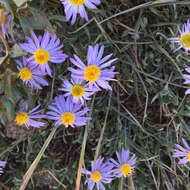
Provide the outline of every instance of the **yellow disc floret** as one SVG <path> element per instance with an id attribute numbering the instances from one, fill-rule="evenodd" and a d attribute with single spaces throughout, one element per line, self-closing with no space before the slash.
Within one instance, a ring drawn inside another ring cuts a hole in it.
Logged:
<path id="1" fill-rule="evenodd" d="M 182 46 L 186 48 L 190 48 L 190 33 L 185 33 L 187 34 L 183 34 L 180 39 L 180 42 Z"/>
<path id="2" fill-rule="evenodd" d="M 18 112 L 16 116 L 15 120 L 18 125 L 22 125 L 28 122 L 29 118 L 27 113 L 25 112 Z"/>
<path id="3" fill-rule="evenodd" d="M 187 156 L 189 163 L 190 161 L 190 152 L 188 152 Z"/>
<path id="4" fill-rule="evenodd" d="M 69 2 L 77 6 L 83 5 L 85 1 L 86 0 L 69 0 Z"/>
<path id="5" fill-rule="evenodd" d="M 87 66 L 84 72 L 84 77 L 86 81 L 94 82 L 98 79 L 100 75 L 100 71 L 99 67 L 98 67 L 95 65 L 89 65 L 91 66 Z"/>
<path id="6" fill-rule="evenodd" d="M 81 85 L 73 85 L 72 90 L 71 88 L 71 93 L 73 96 L 79 98 L 77 97 L 82 97 L 84 93 L 84 87 Z"/>
<path id="7" fill-rule="evenodd" d="M 131 169 L 130 165 L 128 164 L 123 164 L 120 169 L 120 170 L 123 175 L 123 176 L 127 177 L 125 176 L 130 176 L 132 170 Z"/>
<path id="8" fill-rule="evenodd" d="M 34 58 L 38 64 L 43 64 L 47 63 L 50 57 L 50 56 L 49 52 L 43 49 L 38 49 L 34 54 Z"/>
<path id="9" fill-rule="evenodd" d="M 6 17 L 4 13 L 5 13 L 4 9 L 0 9 L 0 24 L 5 24 L 6 21 Z"/>
<path id="10" fill-rule="evenodd" d="M 19 73 L 19 77 L 23 80 L 30 80 L 32 77 L 32 73 L 30 69 L 26 67 L 25 67 L 21 69 Z"/>
<path id="11" fill-rule="evenodd" d="M 63 124 L 66 125 L 70 125 L 74 122 L 75 118 L 74 114 L 70 112 L 64 112 L 66 113 L 62 114 L 61 119 Z"/>
<path id="12" fill-rule="evenodd" d="M 96 183 L 102 179 L 102 177 L 99 171 L 95 170 L 97 171 L 94 171 L 91 175 L 91 179 Z"/>

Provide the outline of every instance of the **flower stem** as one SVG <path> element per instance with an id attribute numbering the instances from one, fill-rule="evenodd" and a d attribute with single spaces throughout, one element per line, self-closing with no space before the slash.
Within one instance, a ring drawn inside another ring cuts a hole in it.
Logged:
<path id="1" fill-rule="evenodd" d="M 79 164 L 78 169 L 76 183 L 75 190 L 80 190 L 80 186 L 81 176 L 82 166 L 84 159 L 85 150 L 87 139 L 88 134 L 88 130 L 90 122 L 88 121 L 87 125 L 86 125 L 83 139 L 82 148 L 80 156 Z M 95 94 L 93 97 L 93 99 L 91 105 L 91 111 L 89 115 L 91 116 L 92 114 L 93 107 L 95 98 Z"/>

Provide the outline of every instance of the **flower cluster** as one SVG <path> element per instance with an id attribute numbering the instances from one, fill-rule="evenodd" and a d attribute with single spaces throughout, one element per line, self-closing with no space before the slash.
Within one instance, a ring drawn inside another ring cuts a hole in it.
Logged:
<path id="1" fill-rule="evenodd" d="M 22 126 L 39 128 L 45 126 L 45 122 L 40 119 L 47 119 L 55 121 L 54 126 L 64 125 L 66 128 L 70 126 L 74 128 L 75 127 L 85 126 L 88 121 L 92 118 L 85 116 L 89 109 L 86 105 L 87 101 L 91 100 L 91 96 L 95 93 L 104 89 L 107 90 L 112 90 L 109 81 L 116 81 L 115 76 L 115 67 L 111 64 L 118 59 L 117 58 L 111 59 L 112 54 L 103 57 L 104 51 L 104 46 L 99 47 L 98 43 L 94 47 L 89 45 L 87 55 L 87 65 L 74 53 L 74 58 L 70 58 L 71 63 L 77 68 L 68 67 L 68 69 L 71 73 L 71 79 L 63 78 L 61 87 L 57 89 L 64 94 L 62 94 L 55 97 L 53 102 L 48 106 L 48 110 L 45 114 L 41 114 L 42 110 L 39 105 L 31 109 L 29 107 L 27 103 L 23 108 L 16 112 L 15 121 L 17 125 Z M 32 89 L 37 89 L 41 90 L 43 86 L 48 86 L 47 78 L 45 80 L 46 75 L 52 76 L 52 72 L 49 63 L 63 63 L 68 56 L 60 49 L 63 47 L 55 34 L 51 37 L 50 33 L 46 31 L 43 36 L 37 36 L 32 29 L 31 32 L 32 38 L 26 36 L 27 43 L 20 43 L 19 46 L 32 55 L 28 58 L 23 56 L 22 60 L 15 60 L 18 71 L 18 76 L 23 82 L 27 86 Z M 108 166 L 99 172 L 104 172 L 108 169 L 113 168 L 113 166 Z M 0 166 L 4 166 L 2 161 Z M 103 178 L 107 176 L 102 174 Z M 0 171 L 2 174 L 2 168 Z"/>
<path id="2" fill-rule="evenodd" d="M 89 189 L 92 190 L 96 184 L 98 190 L 99 189 L 105 190 L 105 188 L 103 185 L 103 183 L 109 183 L 116 178 L 125 177 L 132 175 L 135 163 L 136 163 L 136 159 L 134 154 L 130 159 L 129 156 L 130 152 L 131 151 L 122 149 L 121 156 L 117 151 L 116 153 L 118 161 L 117 163 L 113 158 L 110 158 L 108 162 L 103 163 L 104 158 L 100 157 L 98 158 L 96 162 L 92 161 L 91 166 L 91 171 L 89 171 L 83 168 L 82 173 L 90 176 L 87 178 L 86 183 L 88 183 Z"/>
<path id="3" fill-rule="evenodd" d="M 188 18 L 187 23 L 182 24 L 184 25 L 182 27 L 181 29 L 179 25 L 178 28 L 179 35 L 178 37 L 168 38 L 168 41 L 169 39 L 171 43 L 175 43 L 179 46 L 173 51 L 175 52 L 183 48 L 184 49 L 186 54 L 189 55 L 190 47 L 190 21 Z M 189 162 L 190 162 L 190 147 L 186 141 L 186 140 L 182 138 L 182 141 L 185 147 L 185 148 L 178 144 L 175 144 L 176 149 L 174 149 L 173 157 L 176 158 L 180 158 L 180 160 L 178 162 L 178 164 L 185 164 Z M 184 74 L 183 77 L 185 80 L 184 84 L 190 84 L 190 75 L 188 74 Z M 190 73 L 190 67 L 185 68 L 186 73 L 187 72 Z M 189 89 L 185 91 L 185 94 L 190 94 L 190 89 Z"/>
<path id="4" fill-rule="evenodd" d="M 188 56 L 188 54 L 190 50 L 190 20 L 188 19 L 186 24 L 185 22 L 181 29 L 178 25 L 178 27 L 179 37 L 172 38 L 168 38 L 168 41 L 169 39 L 171 43 L 177 43 L 178 45 L 178 47 L 173 51 L 175 52 L 183 48 L 185 51 Z M 185 80 L 184 84 L 190 84 L 190 75 L 188 74 L 184 74 L 183 76 Z M 190 72 L 190 67 L 186 68 L 185 69 L 189 74 Z M 190 94 L 190 89 L 189 89 L 187 90 L 186 90 L 185 94 Z"/>
<path id="5" fill-rule="evenodd" d="M 42 114 L 42 109 L 40 109 L 40 105 L 34 106 L 31 110 L 28 104 L 16 112 L 15 121 L 17 125 L 22 126 L 39 128 L 45 126 L 43 119 L 54 120 L 54 126 L 64 125 L 66 128 L 70 126 L 74 128 L 75 127 L 85 126 L 91 118 L 84 115 L 89 111 L 86 102 L 91 100 L 91 96 L 98 91 L 107 90 L 112 90 L 109 81 L 116 81 L 115 76 L 115 67 L 111 64 L 117 60 L 117 58 L 111 59 L 112 54 L 109 54 L 104 57 L 104 46 L 99 47 L 98 43 L 94 46 L 89 45 L 87 55 L 85 62 L 80 59 L 78 55 L 74 54 L 70 61 L 75 66 L 67 68 L 71 73 L 71 78 L 67 79 L 65 76 L 62 80 L 62 85 L 58 89 L 62 94 L 55 97 L 53 102 L 48 107 L 48 111 L 44 114 Z M 52 71 L 50 63 L 63 63 L 69 56 L 62 51 L 63 46 L 60 42 L 60 40 L 55 34 L 51 36 L 49 32 L 45 31 L 43 35 L 37 36 L 32 29 L 31 32 L 31 37 L 25 36 L 26 42 L 18 44 L 21 48 L 31 55 L 28 57 L 23 57 L 22 60 L 15 60 L 18 71 L 18 77 L 22 80 L 25 85 L 31 89 L 35 89 L 42 90 L 42 88 L 49 85 L 47 81 L 46 76 L 52 77 Z M 118 158 L 119 163 L 118 163 L 112 159 L 104 165 L 103 162 L 103 158 L 99 158 L 92 166 L 90 185 L 93 189 L 94 184 L 103 189 L 103 183 L 110 183 L 113 178 L 118 177 L 118 170 L 122 175 L 126 176 L 130 175 L 132 167 L 135 161 L 128 160 L 129 152 L 122 150 L 122 156 Z M 74 24 L 78 13 L 80 14 L 82 18 L 88 19 L 87 13 L 84 7 L 85 6 L 91 9 L 96 9 L 96 5 L 101 4 L 100 0 L 61 0 L 65 8 L 66 19 L 67 21 L 72 18 L 71 24 Z M 7 12 L 3 13 L 0 18 L 1 24 L 1 30 L 5 38 L 8 35 L 10 16 Z M 0 166 L 4 166 L 6 162 L 0 162 Z M 2 172 L 2 168 L 0 168 L 0 175 Z M 87 174 L 91 173 L 86 170 Z M 117 151 L 117 156 L 119 155 Z"/>
<path id="6" fill-rule="evenodd" d="M 96 92 L 102 90 L 102 88 L 109 90 L 113 90 L 107 81 L 113 80 L 116 73 L 114 71 L 115 67 L 113 65 L 109 70 L 104 68 L 111 66 L 112 63 L 118 59 L 113 59 L 109 60 L 112 54 L 107 55 L 106 57 L 102 58 L 104 50 L 104 46 L 101 46 L 100 51 L 98 44 L 93 47 L 91 46 L 88 47 L 87 60 L 87 65 L 85 65 L 83 61 L 74 53 L 74 59 L 70 58 L 71 63 L 78 67 L 77 69 L 70 67 L 68 69 L 71 73 L 71 79 L 63 78 L 62 81 L 63 82 L 61 86 L 62 87 L 57 90 L 65 92 L 65 94 L 57 96 L 52 104 L 48 106 L 49 111 L 47 113 L 47 119 L 55 120 L 54 126 L 58 126 L 63 124 L 66 128 L 70 125 L 72 127 L 78 126 L 82 126 L 86 125 L 86 122 L 92 118 L 88 117 L 83 116 L 90 110 L 86 107 L 84 107 L 85 101 L 89 101 L 91 96 Z"/>
<path id="7" fill-rule="evenodd" d="M 98 91 L 107 90 L 112 90 L 110 83 L 110 81 L 116 81 L 115 76 L 116 75 L 115 68 L 112 64 L 117 58 L 111 59 L 112 54 L 109 54 L 103 57 L 104 51 L 104 46 L 99 47 L 98 43 L 93 46 L 89 45 L 88 48 L 87 57 L 85 61 L 81 60 L 79 56 L 75 54 L 69 60 L 75 67 L 68 67 L 68 71 L 71 72 L 71 79 L 62 78 L 62 83 L 60 88 L 58 89 L 62 94 L 55 97 L 53 102 L 48 107 L 48 111 L 43 115 L 39 105 L 31 109 L 30 110 L 28 104 L 17 112 L 15 118 L 16 124 L 20 126 L 40 128 L 46 124 L 40 119 L 48 119 L 54 121 L 54 126 L 64 125 L 66 128 L 70 126 L 74 128 L 77 127 L 84 126 L 93 118 L 85 116 L 90 109 L 86 106 L 86 102 L 91 100 L 91 96 Z M 48 86 L 46 75 L 52 78 L 52 72 L 50 63 L 63 63 L 69 56 L 62 51 L 63 46 L 56 34 L 52 35 L 46 30 L 43 35 L 36 36 L 33 30 L 31 30 L 31 37 L 26 36 L 27 43 L 19 43 L 21 48 L 30 54 L 30 57 L 23 57 L 22 60 L 16 60 L 18 72 L 18 76 L 28 88 L 41 90 L 43 86 Z M 122 149 L 121 154 L 117 151 L 116 152 L 117 161 L 112 158 L 105 162 L 103 157 L 99 157 L 96 161 L 92 161 L 91 166 L 91 171 L 82 168 L 82 173 L 89 176 L 86 180 L 88 184 L 88 189 L 92 190 L 95 186 L 99 189 L 105 190 L 104 184 L 107 184 L 116 178 L 127 177 L 133 175 L 134 169 L 136 162 L 136 158 L 134 154 L 130 157 L 130 151 L 128 150 Z M 72 26 L 75 22 L 78 14 L 88 22 L 88 16 L 85 7 L 95 10 L 102 0 L 60 0 L 63 5 L 67 21 L 71 20 Z M 190 22 L 189 18 L 182 28 L 178 27 L 179 37 L 169 38 L 171 43 L 177 43 L 178 47 L 173 51 L 175 52 L 183 48 L 188 56 L 190 49 Z M 190 147 L 185 139 L 181 138 L 185 148 L 178 144 L 175 144 L 176 149 L 174 151 L 173 158 L 179 158 L 178 164 L 185 164 L 190 162 Z M 11 15 L 2 9 L 0 11 L 0 29 L 5 39 L 8 36 L 9 26 Z M 190 74 L 185 74 L 183 76 L 185 80 L 184 84 L 190 84 Z M 0 161 L 0 176 L 3 172 L 2 166 L 3 168 L 6 163 L 5 161 Z M 184 69 L 189 73 L 190 73 L 190 67 Z M 190 94 L 190 88 L 184 93 L 186 94 Z"/>
<path id="8" fill-rule="evenodd" d="M 94 46 L 89 46 L 87 56 L 87 65 L 74 53 L 74 58 L 70 58 L 71 63 L 75 65 L 77 69 L 70 67 L 68 69 L 71 73 L 71 79 L 69 80 L 65 78 L 62 79 L 63 82 L 59 90 L 67 93 L 57 96 L 52 104 L 48 106 L 49 111 L 44 115 L 39 115 L 39 111 L 35 111 L 40 107 L 38 106 L 30 111 L 29 112 L 28 107 L 24 110 L 18 112 L 16 116 L 15 120 L 18 125 L 24 125 L 27 127 L 31 126 L 36 127 L 44 126 L 44 123 L 34 120 L 44 118 L 54 120 L 56 126 L 63 124 L 66 128 L 70 125 L 72 127 L 86 125 L 86 122 L 92 118 L 83 116 L 88 112 L 88 108 L 84 106 L 86 100 L 87 102 L 94 93 L 103 89 L 112 90 L 112 89 L 108 82 L 112 80 L 115 81 L 114 77 L 116 73 L 114 71 L 115 67 L 110 65 L 118 59 L 116 58 L 110 60 L 112 54 L 103 57 L 104 50 L 104 46 L 99 47 L 98 43 Z M 60 49 L 64 46 L 60 45 L 60 41 L 55 34 L 51 37 L 50 33 L 46 31 L 43 36 L 36 36 L 33 30 L 31 32 L 32 38 L 26 36 L 27 43 L 21 43 L 19 46 L 32 55 L 29 58 L 23 57 L 22 62 L 20 60 L 16 60 L 18 72 L 19 70 L 18 77 L 26 84 L 33 88 L 42 89 L 42 86 L 47 86 L 48 82 L 43 78 L 47 73 L 51 78 L 52 72 L 49 65 L 49 62 L 56 63 L 63 63 L 68 56 Z"/>

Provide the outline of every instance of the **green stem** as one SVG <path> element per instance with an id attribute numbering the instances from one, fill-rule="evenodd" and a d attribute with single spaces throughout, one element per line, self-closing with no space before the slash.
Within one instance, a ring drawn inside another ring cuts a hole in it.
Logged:
<path id="1" fill-rule="evenodd" d="M 88 130 L 90 122 L 88 122 L 85 128 L 84 136 L 83 139 L 82 148 L 80 156 L 79 164 L 78 169 L 76 183 L 75 190 L 80 190 L 80 184 L 81 178 L 82 166 L 84 159 L 84 157 L 86 145 L 88 134 Z M 93 99 L 91 104 L 91 108 L 90 117 L 92 114 L 93 106 L 94 104 L 95 96 L 94 94 Z"/>
<path id="2" fill-rule="evenodd" d="M 119 190 L 123 190 L 123 176 L 122 176 L 119 183 Z"/>
<path id="3" fill-rule="evenodd" d="M 135 188 L 133 182 L 132 177 L 131 175 L 128 179 L 129 183 L 129 190 L 135 190 Z"/>

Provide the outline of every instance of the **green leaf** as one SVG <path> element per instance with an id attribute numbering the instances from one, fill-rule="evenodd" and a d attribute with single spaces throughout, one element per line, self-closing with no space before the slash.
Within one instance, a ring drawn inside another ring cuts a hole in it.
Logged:
<path id="1" fill-rule="evenodd" d="M 10 53 L 10 57 L 14 58 L 22 56 L 26 56 L 28 54 L 21 48 L 20 47 L 18 44 L 15 44 L 12 48 L 12 49 Z"/>
<path id="2" fill-rule="evenodd" d="M 51 33 L 49 34 L 54 34 L 55 32 L 54 28 L 53 27 L 49 21 L 47 15 L 45 13 L 34 8 L 29 7 L 28 10 L 33 14 L 29 16 L 23 15 L 20 13 L 19 12 L 18 17 L 20 21 L 21 26 L 25 34 L 28 35 L 30 33 L 30 29 L 32 28 L 38 30 L 47 30 Z"/>
<path id="3" fill-rule="evenodd" d="M 21 92 L 16 88 L 17 87 L 11 86 L 12 90 L 12 94 L 13 94 L 14 101 L 16 101 L 19 96 L 21 96 Z"/>
<path id="4" fill-rule="evenodd" d="M 2 102 L 6 109 L 8 114 L 8 120 L 13 120 L 14 116 L 15 113 L 13 103 L 12 105 L 11 101 L 7 100 L 9 99 L 3 98 Z"/>
<path id="5" fill-rule="evenodd" d="M 39 11 L 36 9 L 30 7 L 29 9 L 33 15 L 33 27 L 37 29 L 40 29 L 47 30 L 52 34 L 56 33 L 55 32 L 55 29 L 54 31 L 53 27 L 49 21 L 47 15 L 46 16 L 45 12 Z"/>

